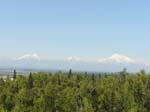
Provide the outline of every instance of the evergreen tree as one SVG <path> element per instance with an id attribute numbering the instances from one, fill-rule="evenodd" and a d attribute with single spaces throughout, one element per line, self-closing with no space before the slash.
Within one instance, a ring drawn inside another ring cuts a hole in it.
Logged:
<path id="1" fill-rule="evenodd" d="M 70 69 L 68 75 L 69 80 L 72 76 L 72 69 Z"/>
<path id="2" fill-rule="evenodd" d="M 33 79 L 31 71 L 30 74 L 28 78 L 28 87 L 30 90 L 33 86 Z"/>
<path id="3" fill-rule="evenodd" d="M 14 69 L 13 76 L 14 81 L 15 80 L 17 75 L 16 69 L 15 71 Z"/>

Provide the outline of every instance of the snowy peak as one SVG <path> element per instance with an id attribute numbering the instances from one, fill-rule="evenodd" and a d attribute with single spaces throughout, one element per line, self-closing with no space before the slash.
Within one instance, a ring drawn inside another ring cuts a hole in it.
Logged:
<path id="1" fill-rule="evenodd" d="M 72 57 L 68 57 L 67 60 L 70 61 L 81 61 L 81 58 L 77 56 L 70 56 Z"/>
<path id="2" fill-rule="evenodd" d="M 35 53 L 33 54 L 26 54 L 17 58 L 16 60 L 40 60 L 40 57 Z"/>
<path id="3" fill-rule="evenodd" d="M 136 62 L 131 58 L 123 55 L 120 55 L 116 53 L 115 55 L 114 53 L 111 57 L 100 59 L 97 61 L 100 63 L 109 63 L 114 62 L 119 63 L 132 64 Z"/>

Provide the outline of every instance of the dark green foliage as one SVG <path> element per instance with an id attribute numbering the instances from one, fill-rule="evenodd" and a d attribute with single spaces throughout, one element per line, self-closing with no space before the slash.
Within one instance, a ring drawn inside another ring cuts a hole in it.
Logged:
<path id="1" fill-rule="evenodd" d="M 96 74 L 84 73 L 72 73 L 72 69 L 66 74 L 61 72 L 57 72 L 53 74 L 49 73 L 31 73 L 27 76 L 15 75 L 17 71 L 14 71 L 14 80 L 12 80 L 8 77 L 5 79 L 0 78 L 0 112 L 150 112 L 150 75 L 145 73 L 143 70 L 137 74 L 131 75 L 124 69 L 122 72 L 109 74 L 105 73 Z"/>

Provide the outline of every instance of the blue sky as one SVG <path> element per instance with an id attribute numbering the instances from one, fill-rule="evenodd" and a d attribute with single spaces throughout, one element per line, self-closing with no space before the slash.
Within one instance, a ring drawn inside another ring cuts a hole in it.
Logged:
<path id="1" fill-rule="evenodd" d="M 150 1 L 148 0 L 83 0 L 5 0 L 0 2 L 0 57 L 16 57 L 24 54 L 37 53 L 43 58 L 75 56 L 98 57 L 104 57 L 109 56 L 115 53 L 123 54 L 135 58 L 140 59 L 149 60 L 150 54 L 149 50 L 150 46 L 150 13 Z"/>

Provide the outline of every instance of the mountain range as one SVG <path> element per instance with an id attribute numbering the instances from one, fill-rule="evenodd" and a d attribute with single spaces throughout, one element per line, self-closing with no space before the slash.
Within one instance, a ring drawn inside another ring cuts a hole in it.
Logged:
<path id="1" fill-rule="evenodd" d="M 98 59 L 84 58 L 76 56 L 71 56 L 64 59 L 54 59 L 56 60 L 50 59 L 42 59 L 38 54 L 34 53 L 32 54 L 26 54 L 22 56 L 12 59 L 0 59 L 0 68 L 12 68 L 16 69 L 20 68 L 27 69 L 35 69 L 56 70 L 67 70 L 71 69 L 77 71 L 87 71 L 106 72 L 115 72 L 120 71 L 124 68 L 125 68 L 130 72 L 137 72 L 142 69 L 144 69 L 147 71 L 149 71 L 150 67 L 148 64 L 140 63 L 131 58 L 127 56 L 121 55 L 116 53 L 109 57 L 101 58 Z"/>

